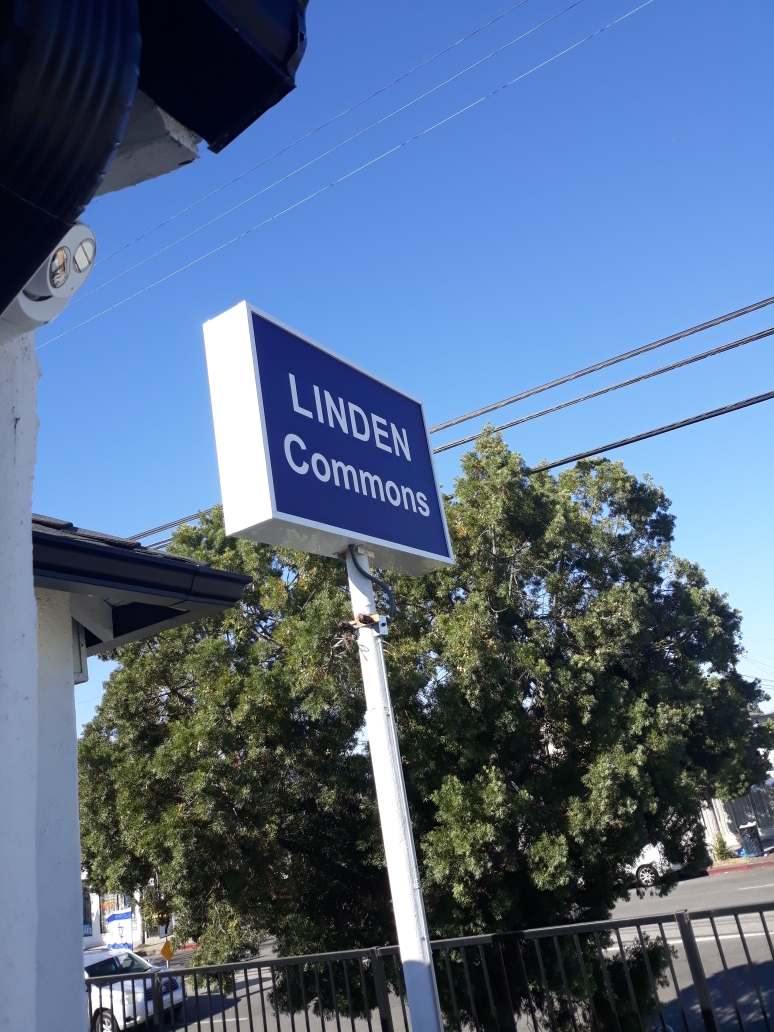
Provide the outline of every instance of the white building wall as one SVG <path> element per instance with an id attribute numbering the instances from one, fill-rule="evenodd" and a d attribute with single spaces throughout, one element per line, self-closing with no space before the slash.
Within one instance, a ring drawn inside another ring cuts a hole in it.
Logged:
<path id="1" fill-rule="evenodd" d="M 83 907 L 79 831 L 76 716 L 74 700 L 72 620 L 68 593 L 37 589 L 38 617 L 38 746 L 36 828 L 37 865 L 37 897 L 36 1032 L 83 1032 L 87 1027 L 87 1002 L 83 984 Z"/>
<path id="2" fill-rule="evenodd" d="M 719 832 L 726 846 L 733 850 L 739 849 L 742 843 L 732 829 L 732 822 L 722 801 L 714 798 L 711 801 L 711 811 L 706 803 L 702 803 L 702 819 L 704 827 L 706 845 L 713 854 L 716 836 Z"/>
<path id="3" fill-rule="evenodd" d="M 2 919 L 0 949 L 0 1031 L 11 1032 L 35 1026 L 35 936 L 30 934 L 30 924 L 36 921 L 35 803 L 37 768 L 37 622 L 32 573 L 31 506 L 38 419 L 35 408 L 39 369 L 34 349 L 34 334 L 0 342 L 0 912 Z"/>

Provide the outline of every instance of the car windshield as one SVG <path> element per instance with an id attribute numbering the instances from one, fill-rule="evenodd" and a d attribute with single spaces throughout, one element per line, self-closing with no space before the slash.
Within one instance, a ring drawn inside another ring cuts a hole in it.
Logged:
<path id="1" fill-rule="evenodd" d="M 88 977 L 99 977 L 114 974 L 119 971 L 118 961 L 115 956 L 110 956 L 91 965 L 86 965 L 85 970 Z"/>
<path id="2" fill-rule="evenodd" d="M 118 956 L 118 970 L 122 973 L 140 973 L 150 970 L 150 966 L 138 957 L 131 953 L 126 953 Z"/>
<path id="3" fill-rule="evenodd" d="M 98 977 L 116 974 L 124 974 L 143 973 L 151 969 L 147 963 L 131 953 L 126 952 L 110 956 L 85 967 L 87 977 Z"/>

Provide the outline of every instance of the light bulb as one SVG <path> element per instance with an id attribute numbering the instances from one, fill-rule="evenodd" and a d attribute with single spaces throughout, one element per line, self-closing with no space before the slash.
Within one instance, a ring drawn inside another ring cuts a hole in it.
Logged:
<path id="1" fill-rule="evenodd" d="M 77 272 L 82 274 L 87 272 L 91 266 L 94 260 L 96 249 L 95 241 L 90 238 L 86 238 L 77 246 L 73 254 L 73 264 Z"/>
<path id="2" fill-rule="evenodd" d="M 69 277 L 70 271 L 70 260 L 71 256 L 68 248 L 64 246 L 60 246 L 51 257 L 48 276 L 50 285 L 54 289 L 58 289 L 62 287 Z"/>

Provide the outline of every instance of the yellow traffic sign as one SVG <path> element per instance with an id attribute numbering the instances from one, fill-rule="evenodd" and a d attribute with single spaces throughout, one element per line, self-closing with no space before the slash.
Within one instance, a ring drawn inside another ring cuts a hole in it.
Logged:
<path id="1" fill-rule="evenodd" d="M 174 955 L 175 951 L 172 945 L 167 938 L 164 943 L 160 952 L 162 956 L 168 963 Z"/>

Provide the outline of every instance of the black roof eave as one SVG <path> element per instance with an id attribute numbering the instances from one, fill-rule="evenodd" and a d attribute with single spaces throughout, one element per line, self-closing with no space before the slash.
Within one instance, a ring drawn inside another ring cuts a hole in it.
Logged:
<path id="1" fill-rule="evenodd" d="M 210 606 L 194 603 L 184 608 L 169 608 L 170 615 L 168 619 L 157 619 L 152 622 L 127 633 L 117 635 L 108 641 L 101 642 L 87 646 L 86 651 L 87 656 L 98 655 L 127 644 L 154 636 L 172 628 L 195 622 L 223 611 L 227 606 Z"/>
<path id="2" fill-rule="evenodd" d="M 78 593 L 92 587 L 96 593 L 114 595 L 122 600 L 113 610 L 115 637 L 105 641 L 92 641 L 87 648 L 87 655 L 94 655 L 218 613 L 238 602 L 251 578 L 241 574 L 215 569 L 205 564 L 182 557 L 169 556 L 134 547 L 130 548 L 76 538 L 74 534 L 59 534 L 33 528 L 33 566 L 35 587 Z"/>
<path id="3" fill-rule="evenodd" d="M 95 543 L 33 530 L 33 565 L 36 584 L 53 587 L 56 581 L 60 590 L 67 590 L 66 583 L 93 585 L 110 590 L 154 595 L 179 600 L 195 600 L 206 604 L 225 607 L 238 602 L 251 577 L 168 556 Z"/>

